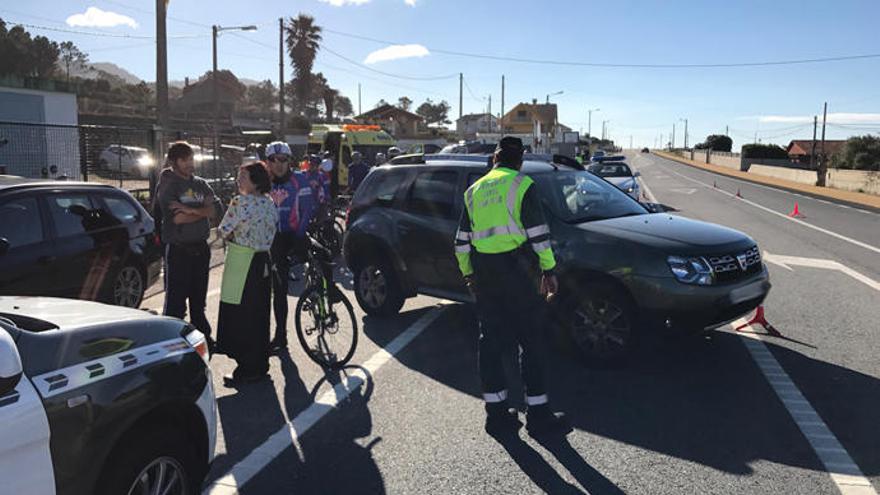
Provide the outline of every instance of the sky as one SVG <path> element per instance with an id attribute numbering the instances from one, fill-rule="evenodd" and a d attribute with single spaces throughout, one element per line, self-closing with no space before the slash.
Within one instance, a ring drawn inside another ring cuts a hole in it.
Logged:
<path id="1" fill-rule="evenodd" d="M 243 78 L 278 81 L 278 18 L 308 13 L 325 29 L 315 68 L 358 107 L 358 88 L 361 84 L 361 107 L 365 112 L 382 99 L 392 102 L 406 95 L 418 105 L 426 99 L 449 101 L 453 121 L 459 114 L 459 73 L 464 74 L 463 113 L 486 112 L 490 95 L 494 114 L 501 110 L 501 76 L 506 78 L 505 106 L 508 111 L 516 102 L 548 99 L 559 105 L 559 122 L 585 133 L 588 129 L 588 110 L 593 108 L 591 131 L 598 136 L 605 120 L 609 136 L 625 147 L 652 147 L 669 140 L 675 123 L 676 145 L 682 146 L 686 118 L 690 145 L 728 129 L 736 148 L 756 140 L 786 145 L 790 139 L 811 139 L 813 115 L 821 116 L 823 103 L 828 101 L 828 139 L 839 139 L 858 134 L 880 134 L 880 57 L 807 64 L 724 67 L 611 67 L 586 64 L 660 65 L 757 63 L 880 54 L 875 20 L 880 18 L 880 1 L 727 1 L 686 0 L 666 1 L 604 0 L 297 0 L 170 0 L 168 8 L 169 80 L 197 77 L 211 68 L 211 25 L 230 26 L 257 25 L 256 32 L 223 32 L 218 42 L 219 65 Z M 10 22 L 81 33 L 28 29 L 58 41 L 71 40 L 88 53 L 92 62 L 113 62 L 147 81 L 155 81 L 154 0 L 0 0 L 0 16 Z M 526 60 L 526 62 L 478 57 L 474 55 Z"/>

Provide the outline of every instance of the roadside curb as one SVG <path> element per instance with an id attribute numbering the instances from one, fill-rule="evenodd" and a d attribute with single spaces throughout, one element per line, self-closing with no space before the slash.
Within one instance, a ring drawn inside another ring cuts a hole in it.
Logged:
<path id="1" fill-rule="evenodd" d="M 821 199 L 829 200 L 843 204 L 868 209 L 876 213 L 880 213 L 880 197 L 863 193 L 833 189 L 807 185 L 781 179 L 756 175 L 745 172 L 737 171 L 714 165 L 700 163 L 667 152 L 653 151 L 654 155 L 692 167 L 757 184 L 769 186 Z"/>

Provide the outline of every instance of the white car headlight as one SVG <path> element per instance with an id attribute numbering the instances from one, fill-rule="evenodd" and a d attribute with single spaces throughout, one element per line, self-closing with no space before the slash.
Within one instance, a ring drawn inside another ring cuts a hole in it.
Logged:
<path id="1" fill-rule="evenodd" d="M 138 166 L 142 168 L 147 168 L 153 166 L 155 162 L 151 156 L 147 155 L 141 155 L 137 161 Z"/>
<path id="2" fill-rule="evenodd" d="M 701 258 L 697 257 L 692 257 L 688 258 L 677 256 L 668 256 L 667 262 L 675 278 L 682 283 L 698 285 L 711 285 L 713 282 L 713 273 L 707 262 Z"/>

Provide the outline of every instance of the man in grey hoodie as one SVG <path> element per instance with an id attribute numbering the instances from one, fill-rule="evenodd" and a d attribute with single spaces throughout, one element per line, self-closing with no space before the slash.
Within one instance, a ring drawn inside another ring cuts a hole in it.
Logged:
<path id="1" fill-rule="evenodd" d="M 170 168 L 163 172 L 157 186 L 157 197 L 162 220 L 161 239 L 165 246 L 165 304 L 163 314 L 183 319 L 189 303 L 190 322 L 212 342 L 210 325 L 205 315 L 209 268 L 211 255 L 207 241 L 210 234 L 210 219 L 216 216 L 213 190 L 204 179 L 195 176 L 194 152 L 187 143 L 179 142 L 169 147 L 167 155 L 167 164 Z"/>

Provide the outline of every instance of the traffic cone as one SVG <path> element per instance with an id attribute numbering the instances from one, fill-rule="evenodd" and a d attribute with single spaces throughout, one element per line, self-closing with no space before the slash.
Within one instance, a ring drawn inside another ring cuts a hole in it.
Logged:
<path id="1" fill-rule="evenodd" d="M 740 190 L 738 187 L 737 190 L 736 197 L 741 199 L 742 197 L 740 191 Z"/>
<path id="2" fill-rule="evenodd" d="M 805 218 L 805 214 L 804 216 L 799 210 L 799 206 L 797 200 L 794 205 L 794 209 L 788 215 L 789 217 L 796 218 Z"/>
<path id="3" fill-rule="evenodd" d="M 766 319 L 763 305 L 759 305 L 756 310 L 755 315 L 747 323 L 734 329 L 738 332 L 747 327 L 757 325 L 761 325 L 766 330 L 768 335 L 776 337 L 782 337 L 782 334 L 773 327 Z"/>

